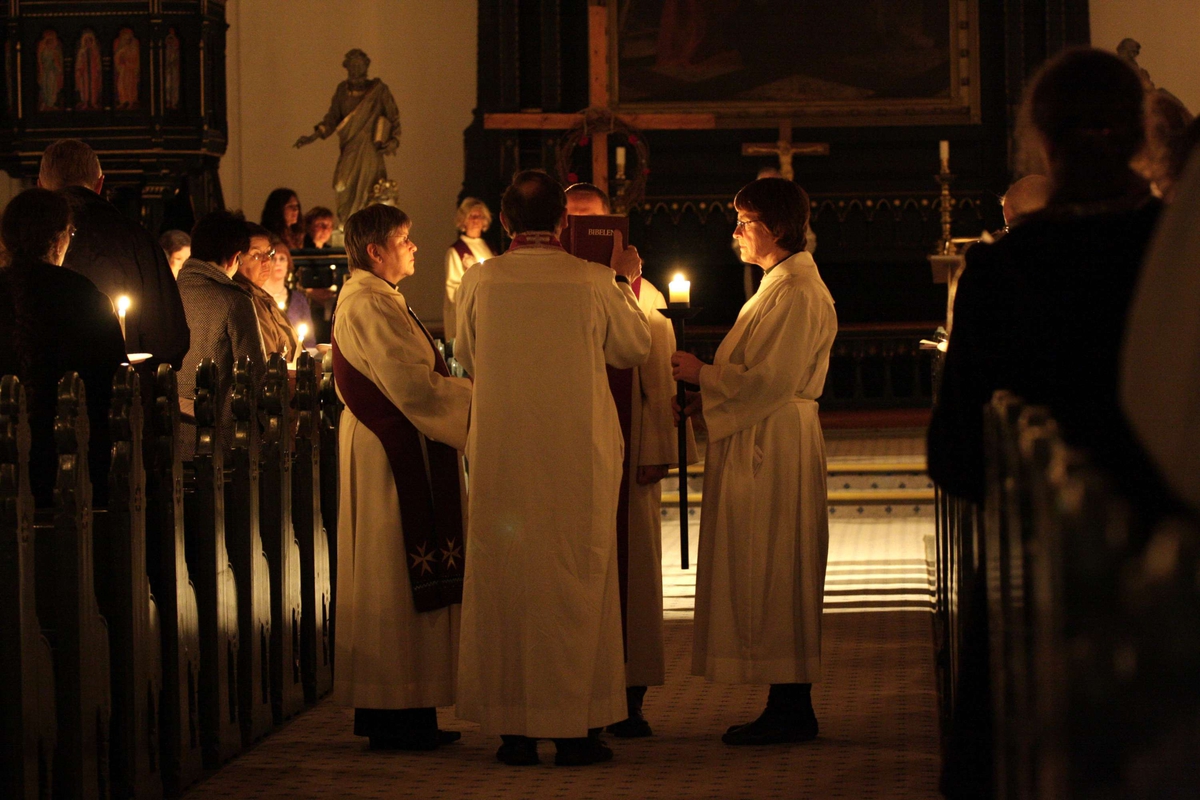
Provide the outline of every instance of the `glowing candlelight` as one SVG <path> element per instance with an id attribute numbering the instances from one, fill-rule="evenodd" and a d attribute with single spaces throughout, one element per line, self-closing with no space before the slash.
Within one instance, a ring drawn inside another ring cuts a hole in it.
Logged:
<path id="1" fill-rule="evenodd" d="M 286 310 L 286 301 L 281 299 L 282 300 L 277 300 L 277 305 L 280 310 Z"/>
<path id="2" fill-rule="evenodd" d="M 690 305 L 690 281 L 686 280 L 682 273 L 676 273 L 669 285 L 669 301 L 671 306 L 686 306 Z"/>
<path id="3" fill-rule="evenodd" d="M 950 173 L 949 159 L 950 157 L 950 145 L 948 140 L 941 140 L 939 143 L 939 151 L 941 167 L 941 173 Z"/>
<path id="4" fill-rule="evenodd" d="M 126 339 L 126 318 L 127 312 L 131 304 L 130 297 L 123 295 L 117 299 L 117 306 L 119 321 L 123 339 Z"/>
<path id="5" fill-rule="evenodd" d="M 307 336 L 309 329 L 306 323 L 301 322 L 297 326 L 297 333 L 300 346 L 303 347 L 303 343 Z"/>

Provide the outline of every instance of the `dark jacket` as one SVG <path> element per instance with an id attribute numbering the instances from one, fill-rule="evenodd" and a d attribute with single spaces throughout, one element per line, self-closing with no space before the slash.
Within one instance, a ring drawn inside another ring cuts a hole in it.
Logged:
<path id="1" fill-rule="evenodd" d="M 204 358 L 213 358 L 217 369 L 218 425 L 221 431 L 221 440 L 227 451 L 232 441 L 232 395 L 234 362 L 244 356 L 250 356 L 252 378 L 256 386 L 261 386 L 265 373 L 264 353 L 255 309 L 249 292 L 236 283 L 214 264 L 196 259 L 188 259 L 180 270 L 178 284 L 191 334 L 191 346 L 183 360 L 183 366 L 178 376 L 179 397 L 189 405 L 194 398 L 196 370 Z M 194 428 L 188 424 L 183 430 L 181 448 L 185 460 L 190 460 L 194 452 Z"/>
<path id="2" fill-rule="evenodd" d="M 107 296 L 100 292 L 90 280 L 70 270 L 40 261 L 16 258 L 11 266 L 0 270 L 0 362 L 0 374 L 17 374 L 25 387 L 31 428 L 30 481 L 38 506 L 52 506 L 57 460 L 53 427 L 57 403 L 57 384 L 66 371 L 77 371 L 84 382 L 90 425 L 89 466 L 96 505 L 106 503 L 108 466 L 111 458 L 108 416 L 114 372 L 125 359 L 125 350 L 117 317 Z"/>
<path id="3" fill-rule="evenodd" d="M 118 296 L 127 295 L 131 302 L 126 319 L 127 352 L 149 352 L 155 357 L 145 365 L 150 372 L 157 363 L 169 363 L 178 370 L 189 347 L 189 332 L 178 290 L 163 250 L 146 230 L 91 190 L 81 187 L 67 187 L 64 192 L 71 202 L 76 231 L 63 265 L 87 277 L 116 304 Z"/>
<path id="4" fill-rule="evenodd" d="M 997 389 L 1009 389 L 1029 403 L 1049 406 L 1067 443 L 1089 450 L 1101 465 L 1124 476 L 1129 491 L 1149 490 L 1150 473 L 1118 406 L 1118 363 L 1128 307 L 1148 242 L 1161 210 L 1161 202 L 1148 198 L 1123 210 L 1081 214 L 1053 207 L 1025 220 L 996 244 L 975 246 L 968 251 L 954 306 L 954 321 L 938 400 L 928 434 L 928 474 L 950 493 L 983 503 L 985 484 L 982 408 Z"/>

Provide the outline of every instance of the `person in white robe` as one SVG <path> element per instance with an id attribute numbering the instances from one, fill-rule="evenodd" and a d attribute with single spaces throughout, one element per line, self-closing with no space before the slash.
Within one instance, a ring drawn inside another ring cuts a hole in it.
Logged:
<path id="1" fill-rule="evenodd" d="M 416 247 L 409 237 L 409 218 L 399 209 L 374 204 L 353 215 L 346 223 L 346 246 L 351 271 L 341 291 L 333 329 L 334 371 L 338 394 L 346 405 L 339 423 L 338 628 L 334 692 L 337 702 L 356 708 L 355 734 L 369 737 L 372 748 L 430 749 L 458 738 L 459 733 L 437 730 L 436 707 L 454 705 L 466 502 L 460 452 L 465 446 L 472 391 L 469 380 L 449 377 L 430 337 L 395 285 L 413 272 Z M 393 442 L 400 427 L 409 431 L 407 464 Z"/>
<path id="2" fill-rule="evenodd" d="M 811 703 L 811 685 L 821 677 L 821 620 L 828 542 L 825 446 L 816 401 L 822 392 L 837 324 L 833 301 L 810 254 L 803 250 L 809 202 L 803 190 L 790 181 L 766 177 L 744 187 L 735 199 L 743 258 L 764 267 L 765 275 L 756 293 L 747 301 L 709 366 L 682 350 L 673 356 L 674 378 L 701 386 L 697 402 L 688 401 L 688 410 L 701 410 L 708 430 L 697 574 L 693 673 L 723 683 L 771 684 L 766 710 L 756 721 L 729 729 L 722 740 L 735 746 L 805 741 L 816 737 L 819 728 Z"/>
<path id="3" fill-rule="evenodd" d="M 1129 313 L 1122 357 L 1121 404 L 1137 437 L 1175 497 L 1200 514 L 1200 228 L 1194 223 L 1200 210 L 1200 148 L 1195 149 L 1176 189 L 1175 201 L 1164 212 L 1144 263 Z"/>
<path id="4" fill-rule="evenodd" d="M 613 270 L 569 256 L 556 238 L 566 221 L 564 190 L 543 171 L 519 173 L 503 196 L 500 220 L 514 240 L 509 252 L 468 270 L 459 291 L 457 358 L 476 383 L 466 455 L 470 466 L 469 526 L 458 685 L 458 715 L 503 738 L 497 759 L 514 766 L 537 763 L 536 737 L 556 740 L 556 765 L 583 765 L 611 759 L 613 753 L 598 740 L 598 730 L 627 716 L 615 529 L 623 451 L 622 437 L 605 367 L 629 368 L 645 362 L 651 345 L 650 329 L 628 282 L 641 274 L 636 249 L 614 246 Z"/>
<path id="5" fill-rule="evenodd" d="M 464 273 L 472 266 L 495 256 L 487 242 L 481 236 L 489 229 L 492 219 L 491 211 L 483 201 L 468 196 L 459 205 L 456 216 L 456 226 L 460 232 L 458 239 L 447 249 L 445 263 L 445 291 L 443 301 L 443 339 L 451 343 L 456 337 L 456 296 Z"/>
<path id="6" fill-rule="evenodd" d="M 648 687 L 663 685 L 665 678 L 662 569 L 661 482 L 678 459 L 678 438 L 671 407 L 675 392 L 670 358 L 676 346 L 672 322 L 656 310 L 668 307 L 662 293 L 643 276 L 630 283 L 651 328 L 651 351 L 646 363 L 630 370 L 628 377 L 618 381 L 610 371 L 610 381 L 618 407 L 618 415 L 628 414 L 628 450 L 622 490 L 626 498 L 626 526 L 623 530 L 618 520 L 618 546 L 622 548 L 621 533 L 625 534 L 623 597 L 628 718 L 605 728 L 609 733 L 622 738 L 646 737 L 654 733 L 641 711 Z M 592 184 L 576 183 L 566 189 L 568 216 L 612 214 L 608 194 Z M 695 444 L 689 431 L 689 463 L 695 463 Z M 616 395 L 623 390 L 628 399 L 625 410 Z"/>

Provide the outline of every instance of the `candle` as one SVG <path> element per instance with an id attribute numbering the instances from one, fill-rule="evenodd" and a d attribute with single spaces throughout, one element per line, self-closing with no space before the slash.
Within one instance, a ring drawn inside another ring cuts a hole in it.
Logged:
<path id="1" fill-rule="evenodd" d="M 690 281 L 686 280 L 682 273 L 676 273 L 669 285 L 669 301 L 672 306 L 688 306 L 690 303 Z"/>
<path id="2" fill-rule="evenodd" d="M 126 337 L 126 315 L 131 303 L 129 296 L 121 295 L 117 301 L 117 306 L 119 321 L 123 339 Z"/>
<path id="3" fill-rule="evenodd" d="M 949 160 L 950 156 L 950 146 L 948 140 L 941 140 L 939 143 L 939 151 L 941 167 L 941 172 L 946 173 L 950 172 Z"/>
<path id="4" fill-rule="evenodd" d="M 623 145 L 616 147 L 616 157 L 617 177 L 622 179 L 625 177 L 626 161 L 626 149 Z"/>
<path id="5" fill-rule="evenodd" d="M 307 336 L 308 332 L 308 325 L 302 322 L 297 325 L 297 334 L 300 345 L 303 349 L 303 343 Z"/>

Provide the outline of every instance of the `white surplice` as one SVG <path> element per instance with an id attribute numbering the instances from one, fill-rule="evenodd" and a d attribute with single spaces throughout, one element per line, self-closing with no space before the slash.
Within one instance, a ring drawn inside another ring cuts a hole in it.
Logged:
<path id="1" fill-rule="evenodd" d="M 485 733 L 570 738 L 626 718 L 626 704 L 615 528 L 624 444 L 604 365 L 627 369 L 645 362 L 650 348 L 650 328 L 628 284 L 615 282 L 612 270 L 571 256 L 558 248 L 530 245 L 468 269 L 459 290 L 456 356 L 476 381 L 467 453 L 470 467 L 469 515 L 457 708 L 460 716 L 480 723 Z"/>
<path id="2" fill-rule="evenodd" d="M 448 341 L 456 338 L 456 297 L 462 278 L 470 264 L 464 264 L 464 259 L 452 245 L 447 250 L 445 262 L 445 288 L 443 300 L 443 338 Z M 463 233 L 458 240 L 465 243 L 470 251 L 475 263 L 482 262 L 495 256 L 486 241 L 480 237 L 470 237 Z"/>
<path id="3" fill-rule="evenodd" d="M 769 270 L 715 354 L 714 364 L 701 368 L 700 383 L 708 434 L 697 575 L 693 673 L 725 683 L 807 683 L 820 679 L 820 625 L 828 543 L 825 445 L 815 402 L 822 392 L 837 324 L 833 301 L 810 254 L 801 251 Z"/>
<path id="4" fill-rule="evenodd" d="M 391 709 L 453 705 L 455 698 L 460 607 L 455 605 L 430 612 L 417 612 L 413 602 L 395 480 L 382 442 L 346 407 L 341 414 L 339 428 L 339 488 L 336 670 L 334 690 L 337 702 L 357 708 Z M 352 366 L 372 381 L 424 436 L 462 450 L 465 444 L 472 391 L 468 380 L 437 375 L 432 347 L 419 323 L 410 314 L 404 297 L 387 282 L 366 271 L 356 270 L 348 277 L 339 296 L 333 334 L 341 353 Z M 464 531 L 466 527 L 465 481 L 459 481 L 463 488 Z"/>
<path id="5" fill-rule="evenodd" d="M 652 342 L 649 356 L 644 365 L 634 368 L 632 385 L 628 527 L 628 559 L 626 617 L 626 683 L 630 686 L 663 685 L 665 677 L 662 582 L 661 481 L 645 486 L 637 484 L 636 475 L 638 466 L 676 465 L 678 458 L 678 435 L 670 404 L 676 391 L 670 360 L 677 347 L 672 322 L 655 310 L 667 307 L 666 300 L 658 289 L 643 278 L 640 284 L 638 302 L 650 325 Z M 689 463 L 695 463 L 695 444 L 688 429 Z"/>

